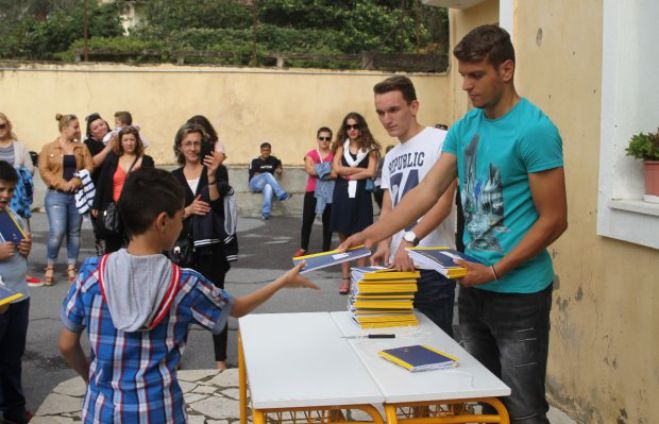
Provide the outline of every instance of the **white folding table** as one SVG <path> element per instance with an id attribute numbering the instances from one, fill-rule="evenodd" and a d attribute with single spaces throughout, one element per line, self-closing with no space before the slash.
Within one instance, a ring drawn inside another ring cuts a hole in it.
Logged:
<path id="1" fill-rule="evenodd" d="M 241 424 L 247 424 L 247 379 L 251 394 L 254 424 L 264 424 L 267 413 L 299 412 L 315 414 L 313 418 L 308 415 L 305 422 L 344 422 L 341 410 L 359 409 L 367 413 L 375 424 L 382 424 L 382 417 L 373 405 L 383 405 L 389 424 L 422 424 L 482 422 L 509 423 L 507 411 L 497 397 L 510 395 L 510 389 L 433 323 L 422 314 L 416 314 L 421 324 L 417 327 L 409 327 L 363 330 L 353 323 L 348 312 L 320 312 L 314 313 L 253 314 L 239 319 L 239 363 Z M 454 369 L 412 373 L 377 356 L 379 350 L 414 344 L 427 344 L 459 357 L 459 366 Z M 464 408 L 465 402 L 481 402 L 491 404 L 498 414 L 474 415 Z M 346 339 L 341 336 L 367 335 L 374 333 L 395 333 L 396 339 Z"/>

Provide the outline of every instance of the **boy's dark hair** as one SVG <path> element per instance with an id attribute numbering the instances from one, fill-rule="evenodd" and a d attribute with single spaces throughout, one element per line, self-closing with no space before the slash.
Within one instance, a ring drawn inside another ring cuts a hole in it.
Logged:
<path id="1" fill-rule="evenodd" d="M 271 149 L 272 147 L 270 143 L 268 142 L 263 142 L 262 144 L 261 142 L 260 149 L 266 148 L 270 148 Z"/>
<path id="2" fill-rule="evenodd" d="M 479 62 L 485 59 L 488 61 L 496 68 L 504 62 L 508 60 L 515 62 L 515 54 L 509 34 L 506 30 L 496 25 L 484 25 L 476 28 L 469 32 L 456 46 L 453 51 L 454 56 L 460 61 L 465 62 Z"/>
<path id="3" fill-rule="evenodd" d="M 119 111 L 115 112 L 114 117 L 118 119 L 121 122 L 126 125 L 132 125 L 133 120 L 132 117 L 131 113 L 127 111 Z"/>
<path id="4" fill-rule="evenodd" d="M 16 171 L 12 165 L 5 161 L 0 161 L 0 180 L 9 183 L 13 183 L 13 184 L 17 183 L 18 179 L 18 175 Z"/>
<path id="5" fill-rule="evenodd" d="M 174 144 L 173 149 L 175 154 L 177 158 L 177 163 L 181 165 L 185 165 L 185 157 L 181 151 L 181 145 L 184 138 L 189 134 L 194 133 L 198 133 L 201 135 L 201 139 L 202 145 L 206 142 L 208 136 L 202 126 L 195 123 L 187 122 L 180 127 L 175 136 Z"/>
<path id="6" fill-rule="evenodd" d="M 412 82 L 408 77 L 401 75 L 394 75 L 376 84 L 373 88 L 374 94 L 384 94 L 393 91 L 400 91 L 403 97 L 408 104 L 417 99 L 415 88 Z"/>
<path id="7" fill-rule="evenodd" d="M 318 138 L 321 132 L 328 132 L 330 135 L 330 139 L 332 138 L 333 134 L 332 130 L 328 127 L 324 126 L 322 127 L 320 127 L 317 131 L 317 138 Z"/>
<path id="8" fill-rule="evenodd" d="M 160 213 L 166 212 L 169 217 L 174 217 L 176 213 L 184 207 L 185 199 L 185 192 L 181 185 L 171 173 L 161 169 L 153 168 L 144 168 L 131 172 L 124 185 L 118 204 L 119 213 L 124 230 L 129 238 L 145 233 Z"/>

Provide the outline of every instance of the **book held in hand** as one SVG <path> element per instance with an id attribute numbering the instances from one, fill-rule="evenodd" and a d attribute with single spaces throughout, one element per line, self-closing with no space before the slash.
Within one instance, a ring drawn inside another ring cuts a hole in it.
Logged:
<path id="1" fill-rule="evenodd" d="M 300 273 L 302 274 L 308 272 L 328 267 L 350 261 L 369 256 L 371 255 L 371 251 L 365 247 L 360 246 L 343 252 L 339 252 L 335 250 L 320 253 L 294 257 L 293 262 L 294 266 L 305 260 L 305 264 Z"/>
<path id="2" fill-rule="evenodd" d="M 12 242 L 17 244 L 23 239 L 27 237 L 25 233 L 10 210 L 6 209 L 1 211 L 0 212 L 0 236 L 1 242 Z"/>
<path id="3" fill-rule="evenodd" d="M 2 283 L 0 281 L 0 306 L 7 304 L 24 297 L 23 294 L 17 292 L 7 287 Z"/>
<path id="4" fill-rule="evenodd" d="M 458 279 L 464 277 L 467 271 L 464 267 L 458 265 L 453 261 L 456 259 L 462 259 L 471 262 L 475 262 L 479 263 L 479 261 L 463 253 L 456 250 L 443 247 L 413 247 L 406 249 L 410 258 L 419 266 L 424 266 L 429 267 L 438 272 L 447 278 L 452 279 Z"/>
<path id="5" fill-rule="evenodd" d="M 380 356 L 412 372 L 426 371 L 456 367 L 458 362 L 457 358 L 446 353 L 425 345 L 412 345 L 402 347 L 384 350 L 379 352 Z"/>

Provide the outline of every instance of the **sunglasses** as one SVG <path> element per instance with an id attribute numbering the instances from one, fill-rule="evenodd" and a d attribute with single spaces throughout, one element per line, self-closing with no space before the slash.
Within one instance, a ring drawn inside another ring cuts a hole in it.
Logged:
<path id="1" fill-rule="evenodd" d="M 5 123 L 1 123 L 3 124 L 0 124 L 0 129 L 4 130 L 5 129 L 9 126 Z"/>
<path id="2" fill-rule="evenodd" d="M 348 124 L 346 124 L 345 127 L 348 130 L 353 130 L 351 129 L 359 130 L 359 124 L 352 125 Z"/>
<path id="3" fill-rule="evenodd" d="M 325 142 L 331 141 L 331 137 L 327 137 L 319 136 L 318 139 L 320 141 L 327 141 Z"/>

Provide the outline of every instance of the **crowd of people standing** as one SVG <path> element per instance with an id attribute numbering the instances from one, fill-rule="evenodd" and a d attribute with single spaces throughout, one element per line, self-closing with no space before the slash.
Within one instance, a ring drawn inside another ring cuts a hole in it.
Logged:
<path id="1" fill-rule="evenodd" d="M 452 212 L 457 181 L 464 213 L 466 251 L 474 261 L 456 260 L 468 271 L 460 281 L 458 304 L 462 342 L 468 351 L 511 388 L 511 396 L 503 400 L 513 422 L 547 423 L 545 388 L 554 269 L 547 247 L 567 229 L 567 208 L 561 135 L 548 117 L 514 88 L 515 55 L 509 34 L 495 24 L 475 28 L 460 41 L 453 52 L 473 108 L 447 131 L 421 125 L 416 119 L 420 105 L 411 79 L 397 74 L 373 87 L 375 110 L 386 132 L 400 142 L 381 160 L 382 217 L 373 224 L 372 196 L 378 172 L 379 146 L 362 115 L 352 112 L 344 117 L 330 148 L 331 130 L 322 126 L 316 133 L 316 147 L 305 154 L 306 185 L 300 253 L 307 253 L 312 216 L 323 216 L 323 251 L 333 231 L 340 236 L 339 252 L 360 245 L 377 249 L 371 258 L 402 270 L 414 268 L 404 248 L 430 243 L 454 246 L 455 216 Z M 96 218 L 95 227 L 107 230 L 110 206 L 116 202 L 125 227 L 113 241 L 100 231 L 96 234 L 105 252 L 129 243 L 127 249 L 87 261 L 63 304 L 60 348 L 69 364 L 89 383 L 82 414 L 84 422 L 108 422 L 125 413 L 129 422 L 147 422 L 152 415 L 157 422 L 185 422 L 183 396 L 174 376 L 190 324 L 195 322 L 215 333 L 216 367 L 226 368 L 226 318 L 244 315 L 284 287 L 317 287 L 298 275 L 302 263 L 266 287 L 239 299 L 221 290 L 229 264 L 222 222 L 231 188 L 224 162 L 226 154 L 200 122 L 185 122 L 176 134 L 174 148 L 180 168 L 171 173 L 153 168 L 153 161 L 145 155 L 139 132 L 122 113 L 113 132 L 98 114 L 89 118 L 87 135 L 95 151 L 80 142 L 80 123 L 74 115 L 57 115 L 59 137 L 44 146 L 38 158 L 39 170 L 48 190 L 45 201 L 49 224 L 46 284 L 54 284 L 54 266 L 62 240 L 67 238 L 67 277 L 75 280 L 80 243 L 80 209 L 88 208 Z M 20 362 L 25 343 L 30 298 L 0 309 L 0 405 L 6 422 L 28 423 L 20 388 Z M 422 269 L 414 305 L 450 335 L 456 282 Z M 27 160 L 5 114 L 0 117 L 0 177 L 0 211 L 6 212 L 20 177 L 13 166 Z M 272 156 L 270 143 L 261 144 L 261 156 L 250 165 L 250 188 L 265 195 L 262 218 L 268 220 L 273 192 L 281 202 L 290 199 L 273 175 L 281 173 L 281 162 Z M 0 272 L 16 290 L 25 292 L 26 259 L 32 244 L 28 234 L 18 244 L 0 243 Z M 103 376 L 97 360 L 90 364 L 79 344 L 83 327 L 100 342 L 91 346 L 92 352 L 118 376 Z M 155 357 L 142 362 L 129 350 L 116 349 L 116 340 L 127 340 L 141 352 L 152 348 L 156 344 Z M 158 384 L 139 399 L 134 379 L 146 373 Z M 343 267 L 341 293 L 349 292 L 348 264 Z M 171 250 L 170 256 L 185 267 L 182 271 L 160 253 Z M 149 299 L 147 307 L 135 299 L 132 289 Z M 134 282 L 138 273 L 149 283 Z M 89 319 L 99 323 L 89 327 Z"/>

